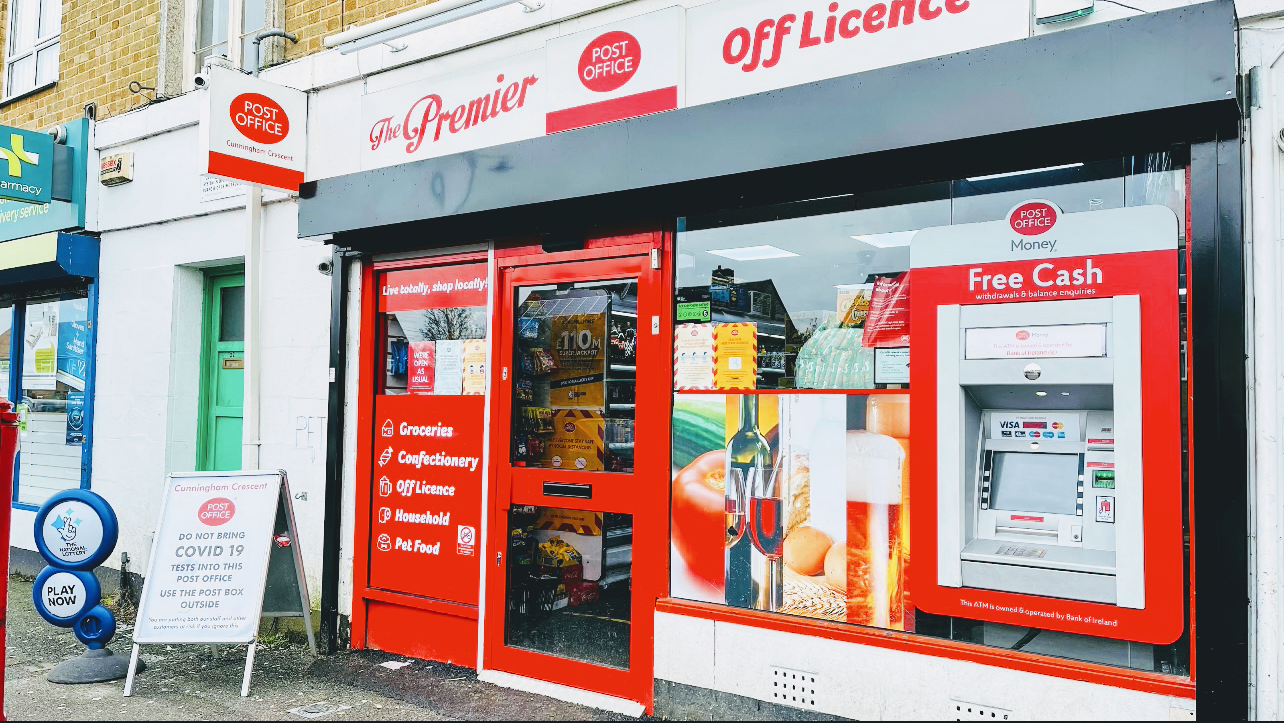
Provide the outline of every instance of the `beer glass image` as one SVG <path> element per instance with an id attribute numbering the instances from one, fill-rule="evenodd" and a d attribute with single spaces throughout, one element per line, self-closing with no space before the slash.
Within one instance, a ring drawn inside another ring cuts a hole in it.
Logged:
<path id="1" fill-rule="evenodd" d="M 900 627 L 903 623 L 902 599 L 904 586 L 904 567 L 901 555 L 901 530 L 902 474 L 905 458 L 904 448 L 892 437 L 863 430 L 848 430 L 846 440 L 847 542 L 847 622 L 886 628 Z"/>

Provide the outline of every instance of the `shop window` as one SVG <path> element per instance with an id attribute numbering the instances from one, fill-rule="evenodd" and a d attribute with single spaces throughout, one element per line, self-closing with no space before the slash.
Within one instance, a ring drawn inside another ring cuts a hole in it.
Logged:
<path id="1" fill-rule="evenodd" d="M 519 288 L 514 345 L 517 367 L 511 381 L 514 404 L 512 459 L 515 465 L 593 471 L 632 472 L 636 393 L 637 280 L 619 280 Z"/>
<path id="2" fill-rule="evenodd" d="M 384 316 L 384 373 L 383 394 L 448 395 L 485 394 L 488 325 L 487 306 L 435 306 L 438 301 L 429 295 L 420 300 L 393 299 L 384 302 L 388 307 Z M 433 273 L 431 270 L 406 272 L 391 272 L 384 279 L 398 279 L 397 274 Z M 479 299 L 460 303 L 486 302 L 484 292 Z M 457 301 L 442 301 L 448 305 Z"/>
<path id="3" fill-rule="evenodd" d="M 82 452 L 89 431 L 85 425 L 85 410 L 91 348 L 87 298 L 81 294 L 27 302 L 22 317 L 22 360 L 19 384 L 19 411 L 21 415 L 21 442 L 15 501 L 38 506 L 55 492 L 82 486 Z"/>
<path id="4" fill-rule="evenodd" d="M 62 4 L 57 0 L 13 0 L 10 4 L 3 94 L 5 98 L 12 98 L 54 84 L 59 78 L 60 19 Z"/>
<path id="5" fill-rule="evenodd" d="M 1172 315 L 1161 321 L 1174 332 L 1171 348 L 1137 355 L 1161 363 L 1185 399 L 1181 349 L 1185 339 L 1185 159 L 1165 153 L 711 214 L 678 220 L 675 313 L 671 592 L 674 597 L 777 614 L 859 625 L 1167 674 L 1189 676 L 1190 637 L 1177 619 L 1166 639 L 1141 642 L 1123 636 L 1070 631 L 1061 623 L 1020 625 L 989 606 L 999 595 L 978 594 L 973 614 L 940 614 L 916 580 L 942 585 L 938 565 L 918 566 L 911 548 L 912 490 L 938 484 L 935 506 L 948 496 L 937 469 L 911 471 L 911 461 L 954 435 L 962 447 L 959 504 L 938 519 L 957 517 L 959 529 L 936 532 L 983 543 L 951 553 L 964 578 L 951 589 L 980 589 L 1045 601 L 1049 620 L 1121 610 L 1120 618 L 1161 605 L 1150 588 L 1146 601 L 1127 599 L 1123 541 L 1139 531 L 1115 516 L 1127 497 L 1123 443 L 1116 445 L 1113 419 L 1143 412 L 1121 407 L 1124 393 L 1092 375 L 1143 341 L 1124 338 L 1131 293 L 1100 299 L 1068 269 L 1044 263 L 1037 279 L 1013 278 L 1018 266 L 1004 267 L 1000 284 L 961 309 L 960 333 L 940 332 L 938 344 L 958 343 L 960 351 L 938 363 L 983 376 L 994 368 L 976 362 L 1032 364 L 1022 379 L 968 377 L 939 393 L 964 397 L 962 416 L 911 432 L 910 407 L 925 391 L 910 384 L 910 338 L 928 332 L 908 326 L 914 295 L 941 294 L 940 281 L 913 259 L 947 227 L 967 230 L 991 221 L 1005 244 L 990 261 L 976 263 L 992 284 L 996 265 L 1081 257 L 1051 250 L 1052 238 L 1067 244 L 1082 237 L 1039 236 L 1029 224 L 1139 207 L 1168 207 L 1142 209 L 1168 241 L 1161 251 L 1173 274 L 1154 281 Z M 1181 491 L 1188 450 L 1166 438 L 1171 474 L 1146 474 L 1146 489 L 1174 500 L 1170 518 L 1189 525 Z M 1160 594 L 1183 601 L 1169 622 L 1189 612 L 1190 584 L 1174 572 Z M 1164 543 L 1174 570 L 1180 569 L 1184 543 L 1175 531 Z M 1174 406 L 1172 436 L 1187 439 L 1185 415 Z M 1037 346 L 1042 334 L 1058 335 L 1047 350 Z M 1107 245 L 1088 254 L 1112 254 Z"/>

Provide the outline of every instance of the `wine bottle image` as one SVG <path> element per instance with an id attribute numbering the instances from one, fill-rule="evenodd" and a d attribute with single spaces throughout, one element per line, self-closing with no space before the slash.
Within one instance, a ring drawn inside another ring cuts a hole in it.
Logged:
<path id="1" fill-rule="evenodd" d="M 739 428 L 729 441 L 726 450 L 727 469 L 726 480 L 743 479 L 744 484 L 726 484 L 726 508 L 729 515 L 738 515 L 740 520 L 753 520 L 750 504 L 753 488 L 772 469 L 772 454 L 765 435 L 758 428 L 759 401 L 757 395 L 745 394 L 739 397 L 740 415 Z M 742 536 L 727 547 L 725 554 L 725 598 L 727 604 L 747 608 L 766 609 L 763 586 L 765 582 L 766 559 L 755 547 L 752 534 Z"/>

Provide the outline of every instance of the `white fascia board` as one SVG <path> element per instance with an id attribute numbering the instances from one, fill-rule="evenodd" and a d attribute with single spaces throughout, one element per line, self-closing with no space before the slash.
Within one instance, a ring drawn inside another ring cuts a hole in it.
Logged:
<path id="1" fill-rule="evenodd" d="M 405 50 L 395 51 L 385 45 L 379 45 L 344 56 L 334 48 L 264 70 L 260 74 L 265 79 L 302 90 L 318 90 L 499 40 L 545 27 L 558 25 L 582 16 L 620 5 L 637 5 L 637 14 L 669 6 L 702 4 L 702 0 L 555 0 L 537 13 L 525 13 L 517 3 L 401 38 L 397 42 L 406 44 Z"/>
<path id="2" fill-rule="evenodd" d="M 97 121 L 95 126 L 94 149 L 104 150 L 164 133 L 199 124 L 199 91 L 188 93 L 161 103 L 156 103 L 128 113 Z"/>

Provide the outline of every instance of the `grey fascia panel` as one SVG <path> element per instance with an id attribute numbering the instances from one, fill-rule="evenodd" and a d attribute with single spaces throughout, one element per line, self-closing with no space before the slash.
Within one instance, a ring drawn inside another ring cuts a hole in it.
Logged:
<path id="1" fill-rule="evenodd" d="M 310 236 L 611 193 L 931 144 L 1187 106 L 1236 103 L 1236 20 L 1233 0 L 1218 0 L 1173 10 L 1146 14 L 908 64 L 462 153 L 317 181 L 315 195 L 301 201 L 299 235 Z"/>

